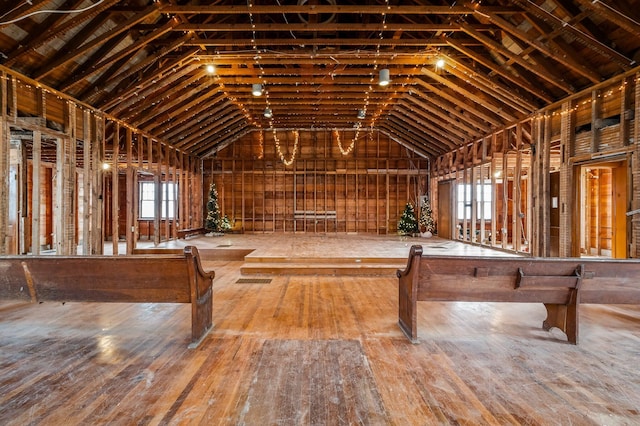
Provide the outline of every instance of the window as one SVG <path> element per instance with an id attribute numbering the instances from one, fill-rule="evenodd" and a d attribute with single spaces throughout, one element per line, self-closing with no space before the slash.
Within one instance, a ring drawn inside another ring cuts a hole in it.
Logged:
<path id="1" fill-rule="evenodd" d="M 139 215 L 140 219 L 155 219 L 155 206 L 156 186 L 154 182 L 140 182 L 139 211 Z M 175 205 L 177 197 L 177 184 L 170 182 L 167 183 L 162 183 L 162 192 L 161 196 L 162 202 L 161 208 L 162 214 L 161 219 L 175 219 Z"/>
<path id="2" fill-rule="evenodd" d="M 491 220 L 492 214 L 492 186 L 489 184 L 478 184 L 476 187 L 475 198 L 476 196 L 477 219 L 483 218 L 486 220 Z M 457 186 L 457 220 L 471 220 L 471 208 L 472 204 L 471 195 L 471 185 L 465 184 L 461 184 Z"/>

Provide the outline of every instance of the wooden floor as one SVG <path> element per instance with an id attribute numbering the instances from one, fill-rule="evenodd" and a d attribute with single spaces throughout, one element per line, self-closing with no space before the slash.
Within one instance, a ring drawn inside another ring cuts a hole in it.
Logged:
<path id="1" fill-rule="evenodd" d="M 419 345 L 410 344 L 397 327 L 397 279 L 393 276 L 267 275 L 265 283 L 257 284 L 255 278 L 239 283 L 242 260 L 208 261 L 206 266 L 216 270 L 214 285 L 214 330 L 196 350 L 187 349 L 190 333 L 190 306 L 167 304 L 0 304 L 0 425 L 138 424 L 269 425 L 335 425 L 339 424 L 406 425 L 456 424 L 627 425 L 640 424 L 640 307 L 587 306 L 581 307 L 581 346 L 569 345 L 561 331 L 544 332 L 540 327 L 546 313 L 542 305 L 491 303 L 419 303 Z M 488 250 L 441 240 L 403 240 L 398 237 L 233 235 L 217 238 L 198 237 L 175 245 L 194 244 L 203 248 L 219 247 L 256 248 L 255 252 L 300 255 L 383 253 L 407 254 L 411 243 L 422 242 L 428 250 L 460 254 L 489 254 Z"/>

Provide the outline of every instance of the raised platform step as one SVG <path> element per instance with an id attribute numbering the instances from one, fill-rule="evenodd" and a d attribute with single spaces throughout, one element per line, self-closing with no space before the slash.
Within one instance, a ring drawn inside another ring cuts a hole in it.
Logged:
<path id="1" fill-rule="evenodd" d="M 394 276 L 397 270 L 405 267 L 407 260 L 398 258 L 351 258 L 301 257 L 297 258 L 277 256 L 266 256 L 262 257 L 246 256 L 244 264 L 241 268 L 241 274 L 246 275 L 340 275 Z"/>
<path id="2" fill-rule="evenodd" d="M 270 263 L 307 264 L 346 264 L 351 265 L 394 264 L 406 265 L 407 261 L 407 257 L 401 258 L 396 258 L 390 257 L 388 258 L 378 257 L 300 257 L 282 256 L 256 255 L 251 254 L 244 257 L 245 263 Z"/>

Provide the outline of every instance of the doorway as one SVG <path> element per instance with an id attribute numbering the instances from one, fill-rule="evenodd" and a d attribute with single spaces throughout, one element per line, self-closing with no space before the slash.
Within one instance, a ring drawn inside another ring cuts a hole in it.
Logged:
<path id="1" fill-rule="evenodd" d="M 583 256 L 614 258 L 627 258 L 627 222 L 626 218 L 627 196 L 627 161 L 618 161 L 616 162 L 596 163 L 579 166 L 578 211 L 578 226 L 579 242 L 578 255 Z"/>

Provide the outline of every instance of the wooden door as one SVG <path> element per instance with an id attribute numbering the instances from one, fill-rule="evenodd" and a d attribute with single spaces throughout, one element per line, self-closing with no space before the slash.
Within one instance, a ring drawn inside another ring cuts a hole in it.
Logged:
<path id="1" fill-rule="evenodd" d="M 437 205 L 438 209 L 437 214 L 437 235 L 443 238 L 453 239 L 451 223 L 452 207 L 452 199 L 451 195 L 452 191 L 452 180 L 447 181 L 442 181 L 438 183 L 438 201 Z"/>
<path id="2" fill-rule="evenodd" d="M 612 228 L 612 258 L 627 258 L 627 201 L 627 194 L 628 190 L 627 183 L 627 162 L 625 161 L 618 166 L 612 169 L 612 194 L 613 198 L 612 203 L 613 207 Z"/>

